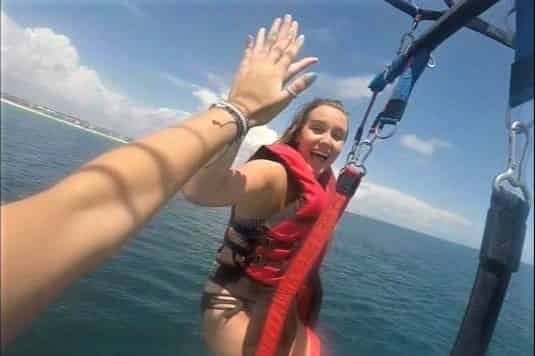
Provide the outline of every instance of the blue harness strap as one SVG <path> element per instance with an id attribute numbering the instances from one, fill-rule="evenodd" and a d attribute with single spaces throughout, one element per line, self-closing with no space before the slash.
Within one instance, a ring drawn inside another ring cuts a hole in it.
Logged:
<path id="1" fill-rule="evenodd" d="M 515 61 L 511 68 L 510 95 L 509 106 L 513 108 L 533 99 L 534 72 L 533 49 L 533 34 L 534 30 L 533 0 L 516 0 L 516 26 L 517 28 L 515 40 Z"/>
<path id="2" fill-rule="evenodd" d="M 400 76 L 390 98 L 382 112 L 378 114 L 376 121 L 380 124 L 395 124 L 401 120 L 408 103 L 409 98 L 416 83 L 425 69 L 430 59 L 430 53 L 425 50 L 421 50 L 413 56 L 408 59 L 405 69 Z"/>
<path id="3" fill-rule="evenodd" d="M 375 93 L 383 91 L 386 86 L 394 81 L 403 72 L 406 67 L 408 59 L 408 55 L 402 54 L 395 59 L 385 70 L 377 75 L 368 86 L 371 91 Z"/>

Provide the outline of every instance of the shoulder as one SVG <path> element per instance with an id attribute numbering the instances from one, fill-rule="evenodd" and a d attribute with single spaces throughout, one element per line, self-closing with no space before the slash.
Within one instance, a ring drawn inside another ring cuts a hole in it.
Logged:
<path id="1" fill-rule="evenodd" d="M 242 174 L 251 182 L 256 181 L 257 185 L 261 185 L 267 189 L 280 187 L 286 183 L 288 176 L 285 166 L 281 162 L 265 159 L 254 159 L 247 162 L 244 165 L 237 169 L 237 172 Z"/>
<path id="2" fill-rule="evenodd" d="M 245 190 L 235 202 L 236 215 L 247 218 L 267 218 L 282 208 L 285 204 L 288 187 L 288 176 L 284 165 L 279 162 L 265 159 L 255 159 L 246 163 L 236 171 L 236 174 L 241 175 L 244 181 Z"/>

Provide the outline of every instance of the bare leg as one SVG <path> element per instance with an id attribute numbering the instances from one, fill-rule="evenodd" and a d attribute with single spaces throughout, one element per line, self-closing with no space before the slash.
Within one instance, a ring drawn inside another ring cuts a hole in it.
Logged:
<path id="1" fill-rule="evenodd" d="M 223 316 L 224 310 L 208 309 L 202 314 L 202 335 L 211 352 L 215 355 L 220 356 L 242 356 L 243 352 L 243 344 L 249 322 L 249 318 L 245 312 L 241 311 L 229 319 Z"/>
<path id="2" fill-rule="evenodd" d="M 249 318 L 246 313 L 242 311 L 228 319 L 223 316 L 224 310 L 208 309 L 202 314 L 202 335 L 204 340 L 213 354 L 219 356 L 243 356 L 243 344 L 249 322 Z M 298 320 L 297 327 L 296 337 L 293 343 L 289 356 L 308 356 L 307 345 L 307 339 L 306 328 L 302 322 Z"/>

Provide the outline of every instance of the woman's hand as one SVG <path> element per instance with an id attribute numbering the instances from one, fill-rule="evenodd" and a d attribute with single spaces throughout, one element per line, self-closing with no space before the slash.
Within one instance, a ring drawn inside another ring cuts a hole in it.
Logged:
<path id="1" fill-rule="evenodd" d="M 255 39 L 250 37 L 231 89 L 229 101 L 239 107 L 246 115 L 250 127 L 265 124 L 271 120 L 287 106 L 294 97 L 309 87 L 317 76 L 313 73 L 307 73 L 291 83 L 287 87 L 283 86 L 294 76 L 319 60 L 314 57 L 308 57 L 294 63 L 294 60 L 304 43 L 304 35 L 298 35 L 298 24 L 290 15 L 286 15 L 283 20 L 279 18 L 275 19 L 266 38 L 266 30 L 261 27 Z"/>

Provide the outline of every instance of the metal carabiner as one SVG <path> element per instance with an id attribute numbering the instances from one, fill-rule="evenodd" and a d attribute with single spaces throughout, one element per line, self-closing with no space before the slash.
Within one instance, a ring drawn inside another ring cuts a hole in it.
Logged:
<path id="1" fill-rule="evenodd" d="M 388 139 L 395 135 L 398 129 L 398 121 L 394 123 L 385 124 L 381 125 L 381 124 L 376 125 L 375 130 L 375 135 L 378 139 L 383 140 L 384 140 Z M 388 134 L 382 134 L 382 133 L 384 126 L 393 126 L 393 127 L 392 131 L 387 133 Z"/>
<path id="2" fill-rule="evenodd" d="M 372 138 L 372 140 L 368 139 L 362 141 L 356 145 L 353 146 L 352 149 L 348 155 L 346 161 L 346 165 L 353 165 L 359 167 L 364 167 L 365 162 L 371 153 L 373 149 L 373 145 L 375 138 Z"/>
<path id="3" fill-rule="evenodd" d="M 437 65 L 436 61 L 433 56 L 433 55 L 430 54 L 428 64 L 427 62 L 427 67 L 431 69 L 435 68 Z"/>
<path id="4" fill-rule="evenodd" d="M 494 188 L 499 189 L 501 184 L 505 182 L 509 183 L 512 187 L 520 189 L 526 201 L 530 203 L 531 199 L 530 193 L 525 185 L 523 181 L 523 171 L 525 162 L 524 162 L 530 142 L 530 124 L 526 124 L 520 121 L 513 121 L 509 127 L 508 144 L 508 160 L 506 169 L 494 179 Z M 525 140 L 522 148 L 518 151 L 518 139 L 520 136 L 524 136 Z"/>
<path id="5" fill-rule="evenodd" d="M 358 164 L 359 163 L 363 165 L 373 150 L 373 141 L 368 139 L 363 141 L 357 146 L 356 155 Z"/>
<path id="6" fill-rule="evenodd" d="M 400 46 L 397 52 L 398 55 L 406 54 L 416 39 L 414 34 L 421 20 L 421 16 L 419 8 L 415 5 L 413 5 L 416 9 L 416 14 L 413 19 L 412 25 L 410 30 L 403 35 L 400 41 Z"/>

